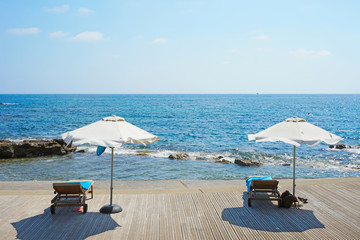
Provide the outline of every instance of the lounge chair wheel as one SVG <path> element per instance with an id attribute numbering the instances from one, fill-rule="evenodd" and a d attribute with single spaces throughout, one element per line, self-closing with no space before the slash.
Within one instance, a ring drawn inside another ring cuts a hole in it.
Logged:
<path id="1" fill-rule="evenodd" d="M 251 199 L 248 199 L 248 206 L 251 207 Z"/>
<path id="2" fill-rule="evenodd" d="M 55 214 L 55 206 L 53 205 L 51 205 L 50 210 L 51 214 Z"/>
<path id="3" fill-rule="evenodd" d="M 83 213 L 85 214 L 87 212 L 88 206 L 86 203 L 83 208 Z"/>

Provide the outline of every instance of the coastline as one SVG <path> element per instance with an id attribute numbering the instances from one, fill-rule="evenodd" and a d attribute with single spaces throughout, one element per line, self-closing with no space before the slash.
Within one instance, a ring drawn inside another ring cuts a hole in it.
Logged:
<path id="1" fill-rule="evenodd" d="M 114 194 L 152 194 L 175 193 L 193 193 L 216 192 L 246 191 L 245 179 L 201 180 L 190 179 L 186 180 L 114 180 Z M 0 195 L 53 195 L 52 183 L 57 182 L 65 182 L 63 181 L 38 181 L 0 181 Z M 340 183 L 344 183 L 356 181 L 360 181 L 360 177 L 340 177 L 336 178 L 296 178 L 296 187 L 305 187 L 310 184 L 320 184 L 322 185 Z M 94 180 L 94 191 L 98 194 L 109 194 L 110 181 L 99 180 L 99 181 Z M 279 191 L 292 190 L 292 179 L 285 178 L 283 179 L 275 179 L 279 181 Z"/>

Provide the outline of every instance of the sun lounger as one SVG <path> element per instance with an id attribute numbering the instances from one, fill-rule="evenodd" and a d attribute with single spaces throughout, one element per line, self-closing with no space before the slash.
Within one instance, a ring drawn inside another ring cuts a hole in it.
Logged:
<path id="1" fill-rule="evenodd" d="M 278 190 L 278 183 L 280 183 L 276 180 L 252 180 L 250 186 L 249 196 L 248 201 L 248 206 L 251 207 L 251 202 L 254 200 L 279 201 L 278 202 L 279 205 L 280 194 Z"/>
<path id="2" fill-rule="evenodd" d="M 76 206 L 83 207 L 83 213 L 87 213 L 87 205 L 85 202 L 87 198 L 86 194 L 91 193 L 91 200 L 93 197 L 93 181 L 89 180 L 71 180 L 71 181 L 60 183 L 53 183 L 53 187 L 55 191 L 56 195 L 51 201 L 52 204 L 50 208 L 52 214 L 55 214 L 56 207 L 61 207 Z"/>

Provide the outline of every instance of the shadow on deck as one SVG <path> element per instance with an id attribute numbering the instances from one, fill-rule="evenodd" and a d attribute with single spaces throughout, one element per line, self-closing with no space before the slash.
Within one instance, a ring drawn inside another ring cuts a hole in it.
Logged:
<path id="1" fill-rule="evenodd" d="M 248 196 L 247 192 L 244 192 L 243 197 L 244 202 L 243 207 L 229 208 L 225 208 L 222 213 L 222 220 L 227 221 L 231 224 L 256 230 L 275 232 L 303 232 L 310 229 L 321 228 L 325 228 L 323 224 L 315 217 L 313 211 L 297 208 L 281 208 L 269 201 L 254 201 L 252 207 L 248 207 L 247 202 Z"/>
<path id="2" fill-rule="evenodd" d="M 117 222 L 112 219 L 111 215 L 103 214 L 95 212 L 88 212 L 85 214 L 77 212 L 72 212 L 71 208 L 60 208 L 55 215 L 50 214 L 50 208 L 45 209 L 43 214 L 27 218 L 15 223 L 11 223 L 17 232 L 17 238 L 26 240 L 27 239 L 83 239 L 111 230 L 113 230 L 120 226 Z"/>

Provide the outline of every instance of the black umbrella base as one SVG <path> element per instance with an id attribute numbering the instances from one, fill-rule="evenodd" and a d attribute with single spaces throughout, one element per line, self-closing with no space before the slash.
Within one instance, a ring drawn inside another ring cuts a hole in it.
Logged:
<path id="1" fill-rule="evenodd" d="M 115 204 L 111 205 L 112 206 L 108 205 L 104 205 L 100 210 L 100 213 L 107 214 L 109 214 L 118 213 L 122 211 L 122 209 L 119 205 Z"/>

